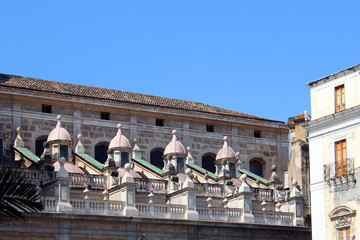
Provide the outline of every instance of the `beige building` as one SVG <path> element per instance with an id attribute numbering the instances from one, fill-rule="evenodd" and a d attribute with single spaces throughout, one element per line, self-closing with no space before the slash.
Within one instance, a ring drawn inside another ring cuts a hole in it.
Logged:
<path id="1" fill-rule="evenodd" d="M 330 75 L 307 84 L 311 90 L 311 97 L 312 119 L 308 127 L 308 137 L 310 149 L 311 188 L 312 234 L 314 240 L 329 240 L 356 239 L 360 238 L 360 218 L 357 212 L 360 208 L 360 187 L 356 180 L 360 178 L 360 140 L 360 64 Z"/>

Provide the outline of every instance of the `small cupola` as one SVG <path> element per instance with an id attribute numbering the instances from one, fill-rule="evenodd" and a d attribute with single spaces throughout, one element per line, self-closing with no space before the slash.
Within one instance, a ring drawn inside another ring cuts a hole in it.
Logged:
<path id="1" fill-rule="evenodd" d="M 239 174 L 237 170 L 237 169 L 240 163 L 241 166 L 241 163 L 234 151 L 228 144 L 227 140 L 229 139 L 226 135 L 223 139 L 224 141 L 223 147 L 220 149 L 216 156 L 215 164 L 216 166 L 216 175 L 220 176 L 220 177 L 224 176 L 226 172 L 228 172 L 230 177 L 233 178 L 237 178 Z"/>
<path id="2" fill-rule="evenodd" d="M 57 161 L 60 157 L 64 157 L 68 162 L 71 158 L 71 153 L 72 143 L 69 132 L 64 128 L 62 127 L 61 120 L 61 115 L 58 115 L 57 118 L 58 121 L 56 126 L 50 133 L 48 137 L 47 142 L 49 145 L 50 152 L 52 156 L 53 159 L 57 159 Z"/>
<path id="3" fill-rule="evenodd" d="M 123 135 L 121 129 L 121 124 L 117 124 L 118 131 L 116 135 L 111 141 L 109 145 L 108 152 L 113 160 L 115 161 L 116 167 L 124 167 L 126 163 L 130 163 L 131 167 L 132 166 L 131 155 L 132 149 L 130 145 L 130 143 L 126 136 Z"/>
<path id="4" fill-rule="evenodd" d="M 176 134 L 176 130 L 172 131 L 173 136 L 172 140 L 166 147 L 164 153 L 164 170 L 167 171 L 168 169 L 168 164 L 172 164 L 177 172 L 185 172 L 186 165 L 185 164 L 185 160 L 184 160 L 187 154 L 183 145 L 180 141 L 177 140 Z"/>

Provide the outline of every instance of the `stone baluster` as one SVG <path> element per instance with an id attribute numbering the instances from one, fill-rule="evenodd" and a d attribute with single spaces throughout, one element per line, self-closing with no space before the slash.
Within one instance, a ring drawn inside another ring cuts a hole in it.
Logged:
<path id="1" fill-rule="evenodd" d="M 148 195 L 150 207 L 150 212 L 151 216 L 155 217 L 153 216 L 155 216 L 154 209 L 154 202 L 153 200 L 155 196 L 152 190 L 150 188 L 150 193 Z"/>
<path id="2" fill-rule="evenodd" d="M 58 203 L 56 209 L 57 212 L 71 212 L 73 211 L 73 207 L 70 203 L 70 177 L 64 166 L 65 162 L 65 158 L 63 157 L 59 158 L 60 168 L 59 170 L 56 174 L 56 181 L 58 193 Z"/>
<path id="3" fill-rule="evenodd" d="M 290 202 L 290 211 L 294 214 L 293 221 L 293 225 L 296 226 L 302 226 L 304 225 L 303 208 L 303 198 L 301 193 L 298 189 L 297 186 L 297 182 L 295 179 L 292 183 L 293 188 L 291 191 L 289 200 Z"/>

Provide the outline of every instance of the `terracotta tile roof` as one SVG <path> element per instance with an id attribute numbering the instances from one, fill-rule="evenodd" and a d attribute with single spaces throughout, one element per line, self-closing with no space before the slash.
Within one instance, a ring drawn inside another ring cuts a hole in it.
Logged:
<path id="1" fill-rule="evenodd" d="M 237 117 L 249 119 L 282 123 L 281 121 L 277 121 L 239 112 L 203 103 L 169 98 L 131 92 L 109 89 L 62 82 L 52 81 L 26 77 L 4 74 L 0 74 L 0 86 L 4 87 L 21 89 L 31 91 L 43 92 L 49 94 L 60 94 L 85 98 L 92 98 L 105 101 L 111 101 L 145 105 L 166 108 L 183 110 L 188 111 L 200 112 L 232 117 Z"/>

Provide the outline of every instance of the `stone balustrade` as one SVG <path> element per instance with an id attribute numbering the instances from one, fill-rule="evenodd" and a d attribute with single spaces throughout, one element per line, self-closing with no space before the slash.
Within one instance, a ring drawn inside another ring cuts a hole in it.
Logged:
<path id="1" fill-rule="evenodd" d="M 150 188 L 153 192 L 158 193 L 166 193 L 167 191 L 167 184 L 168 182 L 164 180 L 150 179 L 145 179 L 135 178 L 134 180 L 136 184 L 136 192 L 144 192 L 148 193 L 150 192 Z"/>
<path id="2" fill-rule="evenodd" d="M 215 184 L 199 183 L 195 183 L 194 185 L 196 189 L 196 194 L 200 196 L 207 196 L 208 192 L 209 193 L 214 197 L 223 197 L 223 185 L 219 184 Z"/>
<path id="3" fill-rule="evenodd" d="M 175 219 L 184 219 L 185 217 L 185 206 L 181 205 L 167 204 L 153 204 L 143 203 L 141 204 L 136 204 L 136 208 L 137 208 L 139 212 L 139 216 L 146 217 L 164 218 Z"/>
<path id="4" fill-rule="evenodd" d="M 82 174 L 78 174 L 72 173 L 70 174 L 69 174 L 71 179 L 70 186 L 70 187 L 77 188 L 84 188 L 84 186 L 85 184 L 89 186 L 91 186 L 92 189 L 103 189 L 106 182 L 105 176 L 99 175 L 94 175 L 88 174 L 90 175 Z"/>
<path id="5" fill-rule="evenodd" d="M 292 226 L 293 224 L 293 218 L 294 214 L 292 213 L 283 212 L 263 211 L 253 211 L 253 214 L 255 218 L 255 223 L 267 224 L 278 225 L 283 225 Z"/>
<path id="6" fill-rule="evenodd" d="M 226 208 L 215 208 L 201 207 L 197 207 L 197 211 L 199 215 L 200 220 L 207 220 L 220 221 L 224 221 L 241 222 L 242 209 Z"/>
<path id="7" fill-rule="evenodd" d="M 252 187 L 250 188 L 253 194 L 252 200 L 264 201 L 262 200 L 268 201 L 270 202 L 274 200 L 273 191 L 273 189 L 269 189 L 255 188 Z"/>
<path id="8" fill-rule="evenodd" d="M 119 201 L 100 201 L 92 200 L 78 199 L 74 199 L 70 201 L 73 208 L 74 213 L 90 214 L 105 215 L 123 215 L 123 210 L 124 206 L 123 202 Z M 56 197 L 45 197 L 41 200 L 44 206 L 44 210 L 42 211 L 49 212 L 56 212 L 56 208 L 58 201 Z"/>

